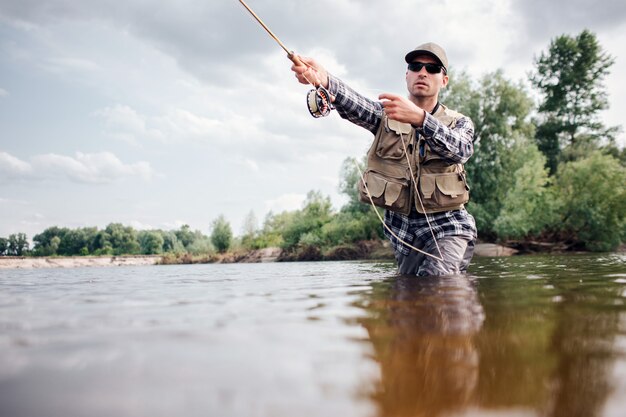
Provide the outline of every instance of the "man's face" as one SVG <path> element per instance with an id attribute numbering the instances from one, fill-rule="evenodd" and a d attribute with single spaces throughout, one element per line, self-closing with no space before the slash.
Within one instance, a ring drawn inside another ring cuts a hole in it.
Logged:
<path id="1" fill-rule="evenodd" d="M 407 87 L 410 94 L 417 98 L 438 97 L 439 90 L 447 85 L 448 81 L 448 77 L 442 69 L 441 72 L 434 74 L 428 72 L 424 66 L 420 71 L 415 72 L 407 69 L 406 76 Z M 418 62 L 426 64 L 439 64 L 439 62 L 433 57 L 429 55 L 419 55 L 414 58 L 412 62 Z"/>

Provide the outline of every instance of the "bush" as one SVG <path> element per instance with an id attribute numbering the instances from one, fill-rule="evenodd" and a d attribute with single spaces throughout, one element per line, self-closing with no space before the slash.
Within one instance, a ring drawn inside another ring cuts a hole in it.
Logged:
<path id="1" fill-rule="evenodd" d="M 582 160 L 566 163 L 559 167 L 556 183 L 556 192 L 559 197 L 559 211 L 561 216 L 560 229 L 562 233 L 575 243 L 581 243 L 586 248 L 593 251 L 607 251 L 617 249 L 625 234 L 626 222 L 626 169 L 614 157 L 595 152 L 588 157 Z"/>
<path id="2" fill-rule="evenodd" d="M 210 239 L 212 244 L 218 252 L 223 253 L 227 251 L 231 247 L 233 237 L 232 230 L 229 223 L 228 223 L 223 215 L 221 215 L 212 223 L 212 231 Z M 191 252 L 190 248 L 187 249 Z"/>
<path id="3" fill-rule="evenodd" d="M 541 233 L 545 228 L 554 223 L 555 214 L 553 190 L 549 188 L 548 171 L 545 167 L 546 158 L 540 152 L 535 145 L 530 145 L 524 150 L 526 163 L 513 174 L 514 181 L 513 185 L 506 194 L 501 212 L 494 223 L 494 229 L 501 239 L 513 238 L 518 239 Z"/>

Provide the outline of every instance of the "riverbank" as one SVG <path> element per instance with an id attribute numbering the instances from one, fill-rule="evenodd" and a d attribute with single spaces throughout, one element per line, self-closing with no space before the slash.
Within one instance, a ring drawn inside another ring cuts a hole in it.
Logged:
<path id="1" fill-rule="evenodd" d="M 306 261 L 351 260 L 394 260 L 393 253 L 386 241 L 361 242 L 356 245 L 347 245 L 334 248 L 326 253 L 322 253 L 315 248 L 295 253 L 287 253 L 279 248 L 273 247 L 245 252 L 237 252 L 200 256 L 193 256 L 189 254 L 175 255 L 171 254 L 161 255 L 97 256 L 53 257 L 0 257 L 0 269 L 74 268 L 79 267 L 141 266 L 163 264 L 239 263 L 292 262 Z M 476 245 L 475 256 L 510 256 L 518 252 L 513 249 L 494 244 L 485 243 Z"/>
<path id="2" fill-rule="evenodd" d="M 28 269 L 51 268 L 99 267 L 112 266 L 127 266 L 154 265 L 160 263 L 162 256 L 158 255 L 143 255 L 139 256 L 87 256 L 65 257 L 0 257 L 0 269 Z"/>

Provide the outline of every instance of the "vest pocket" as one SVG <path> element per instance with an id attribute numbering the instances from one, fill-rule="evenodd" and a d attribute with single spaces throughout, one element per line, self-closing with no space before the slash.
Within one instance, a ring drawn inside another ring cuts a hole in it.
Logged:
<path id="1" fill-rule="evenodd" d="M 381 122 L 384 126 L 378 136 L 375 144 L 376 148 L 376 155 L 382 159 L 399 160 L 405 158 L 404 146 L 407 146 L 407 152 L 409 152 L 413 127 L 409 124 L 403 123 L 390 119 L 385 115 Z"/>
<path id="2" fill-rule="evenodd" d="M 460 173 L 450 172 L 452 173 L 422 174 L 420 179 L 419 188 L 421 194 L 423 198 L 424 209 L 428 212 L 445 211 L 460 208 L 469 200 L 469 188 L 466 183 L 464 176 Z M 415 207 L 421 212 L 422 211 L 418 202 Z"/>
<path id="3" fill-rule="evenodd" d="M 376 145 L 376 155 L 383 159 L 400 160 L 405 159 L 405 154 L 402 139 L 399 135 L 383 135 L 378 141 Z M 405 145 L 407 146 L 407 152 L 410 143 L 408 134 L 403 136 Z"/>
<path id="4" fill-rule="evenodd" d="M 365 182 L 364 185 L 363 180 L 359 181 L 359 192 L 361 201 L 367 203 L 371 203 L 367 191 L 368 189 L 375 206 L 406 214 L 410 213 L 412 200 L 410 184 L 409 179 L 391 177 L 368 169 L 364 174 Z M 367 190 L 364 188 L 367 184 Z"/>

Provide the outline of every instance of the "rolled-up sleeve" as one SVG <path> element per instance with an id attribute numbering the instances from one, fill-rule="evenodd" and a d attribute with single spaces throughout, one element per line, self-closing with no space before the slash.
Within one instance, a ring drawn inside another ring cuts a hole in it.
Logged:
<path id="1" fill-rule="evenodd" d="M 428 144 L 433 151 L 445 158 L 457 163 L 465 164 L 472 155 L 474 150 L 473 146 L 474 126 L 470 118 L 464 116 L 458 119 L 454 127 L 447 127 L 430 114 L 426 113 L 425 119 L 422 127 L 417 129 L 420 134 L 424 136 Z"/>

